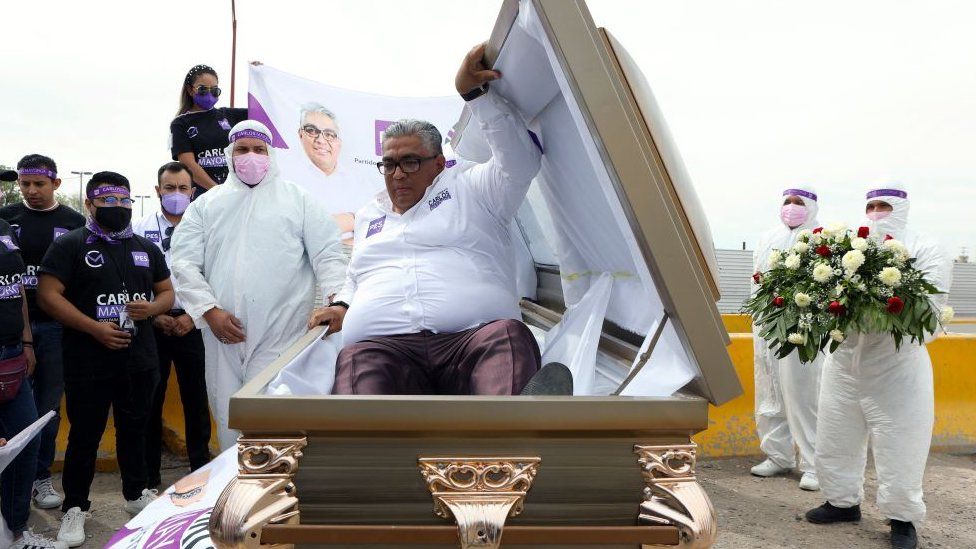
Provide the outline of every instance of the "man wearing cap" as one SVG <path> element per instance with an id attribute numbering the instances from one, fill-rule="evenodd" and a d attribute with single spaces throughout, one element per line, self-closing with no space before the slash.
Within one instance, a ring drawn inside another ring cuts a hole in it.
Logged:
<path id="1" fill-rule="evenodd" d="M 325 297 L 337 293 L 344 281 L 346 261 L 340 245 L 338 229 L 321 203 L 299 186 L 280 177 L 270 132 L 261 122 L 247 120 L 239 123 L 230 130 L 230 144 L 225 151 L 230 174 L 224 184 L 206 193 L 189 206 L 172 238 L 172 267 L 181 304 L 202 332 L 206 351 L 206 378 L 222 450 L 235 444 L 237 433 L 228 429 L 229 398 L 306 331 L 317 287 Z"/>
<path id="2" fill-rule="evenodd" d="M 90 215 L 85 227 L 74 230 L 54 241 L 42 261 L 38 295 L 39 306 L 64 326 L 64 375 L 67 413 L 70 425 L 62 482 L 65 493 L 62 509 L 65 513 L 57 539 L 75 547 L 85 541 L 84 525 L 91 502 L 88 498 L 95 469 L 98 448 L 111 408 L 116 432 L 116 445 L 126 511 L 135 516 L 156 497 L 148 488 L 145 464 L 145 428 L 152 397 L 159 376 L 155 342 L 150 318 L 172 309 L 173 291 L 164 257 L 154 244 L 132 232 L 130 187 L 127 178 L 115 172 L 98 172 L 88 181 L 86 206 Z"/>
<path id="3" fill-rule="evenodd" d="M 39 416 L 53 410 L 58 414 L 45 426 L 41 434 L 36 477 L 32 492 L 35 507 L 46 509 L 58 507 L 63 499 L 54 487 L 50 469 L 55 456 L 56 438 L 60 423 L 60 405 L 64 390 L 62 355 L 62 326 L 43 311 L 37 304 L 38 273 L 44 255 L 53 241 L 68 232 L 84 226 L 86 220 L 81 214 L 57 201 L 54 195 L 61 183 L 54 160 L 41 154 L 29 154 L 19 160 L 15 174 L 23 201 L 0 208 L 0 218 L 8 222 L 16 234 L 26 268 L 24 281 L 33 338 L 31 342 L 38 362 L 32 379 L 35 403 Z"/>
<path id="4" fill-rule="evenodd" d="M 930 445 L 934 418 L 934 393 L 931 361 L 924 343 L 903 341 L 899 350 L 890 334 L 851 334 L 825 361 L 820 395 L 816 445 L 816 467 L 826 503 L 805 513 L 808 521 L 820 524 L 860 520 L 865 466 L 869 441 L 872 448 L 878 479 L 877 507 L 890 522 L 892 548 L 913 548 L 918 546 L 915 526 L 925 518 L 926 508 L 923 501 L 922 480 Z M 951 258 L 938 243 L 907 228 L 910 198 L 902 185 L 890 182 L 871 186 L 866 195 L 864 226 L 869 228 L 871 238 L 899 240 L 915 260 L 914 267 L 925 273 L 926 279 L 943 293 L 929 297 L 937 310 L 945 306 L 952 275 Z"/>

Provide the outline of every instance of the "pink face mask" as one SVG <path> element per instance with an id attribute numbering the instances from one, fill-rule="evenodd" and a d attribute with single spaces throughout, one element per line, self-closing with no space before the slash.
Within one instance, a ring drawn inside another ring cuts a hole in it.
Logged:
<path id="1" fill-rule="evenodd" d="M 258 184 L 265 178 L 270 166 L 270 156 L 251 152 L 233 157 L 235 172 L 242 182 L 252 187 Z"/>
<path id="2" fill-rule="evenodd" d="M 807 218 L 807 210 L 806 206 L 791 204 L 782 205 L 780 216 L 781 220 L 790 228 L 794 228 L 803 224 Z"/>
<path id="3" fill-rule="evenodd" d="M 891 213 L 891 211 L 874 211 L 866 214 L 868 218 L 872 221 L 878 221 L 888 217 Z"/>

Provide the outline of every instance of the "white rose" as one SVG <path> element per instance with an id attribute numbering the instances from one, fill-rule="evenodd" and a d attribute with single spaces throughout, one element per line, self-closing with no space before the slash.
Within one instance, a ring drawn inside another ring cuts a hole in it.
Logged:
<path id="1" fill-rule="evenodd" d="M 787 338 L 789 342 L 796 345 L 801 345 L 805 344 L 806 340 L 806 336 L 804 334 L 796 333 L 790 333 Z"/>
<path id="2" fill-rule="evenodd" d="M 828 281 L 832 278 L 833 274 L 833 269 L 828 265 L 824 263 L 819 263 L 813 268 L 812 275 L 815 281 L 819 283 L 824 283 Z"/>
<path id="3" fill-rule="evenodd" d="M 900 284 L 902 274 L 896 267 L 885 267 L 878 275 L 879 280 L 884 284 L 890 287 L 894 287 Z"/>
<path id="4" fill-rule="evenodd" d="M 832 339 L 837 342 L 842 342 L 845 340 L 845 336 L 843 332 L 839 329 L 831 330 L 829 334 Z"/>
<path id="5" fill-rule="evenodd" d="M 800 254 L 804 253 L 809 250 L 809 245 L 802 241 L 797 241 L 792 248 L 793 252 Z"/>
<path id="6" fill-rule="evenodd" d="M 809 239 L 808 240 L 811 245 L 819 245 L 823 239 L 822 234 L 820 233 L 812 233 Z"/>
<path id="7" fill-rule="evenodd" d="M 942 309 L 940 313 L 940 321 L 943 325 L 949 323 L 954 317 L 954 310 L 951 306 L 946 305 Z"/>
<path id="8" fill-rule="evenodd" d="M 865 262 L 865 256 L 860 250 L 851 250 L 842 256 L 842 264 L 847 271 L 854 272 Z"/>
<path id="9" fill-rule="evenodd" d="M 773 249 L 768 257 L 767 264 L 769 269 L 772 269 L 778 266 L 782 258 L 782 254 L 779 250 Z"/>
<path id="10" fill-rule="evenodd" d="M 804 229 L 799 232 L 797 236 L 798 240 L 801 240 L 805 242 L 809 240 L 813 233 L 810 229 Z"/>
<path id="11" fill-rule="evenodd" d="M 798 307 L 804 308 L 810 305 L 811 301 L 811 297 L 807 294 L 801 292 L 797 292 L 794 297 L 794 301 Z"/>
<path id="12" fill-rule="evenodd" d="M 794 253 L 790 253 L 786 258 L 783 263 L 786 268 L 791 269 L 796 269 L 800 266 L 801 260 L 800 256 Z"/>
<path id="13" fill-rule="evenodd" d="M 832 236 L 836 236 L 841 235 L 848 229 L 845 223 L 839 222 L 834 222 L 829 224 L 824 228 L 824 232 Z"/>
<path id="14" fill-rule="evenodd" d="M 907 252 L 907 250 L 903 243 L 896 239 L 890 239 L 883 242 L 883 247 L 889 250 L 896 252 Z"/>
<path id="15" fill-rule="evenodd" d="M 862 251 L 862 252 L 868 248 L 868 241 L 864 238 L 856 237 L 852 239 L 850 243 L 852 248 L 856 250 Z"/>

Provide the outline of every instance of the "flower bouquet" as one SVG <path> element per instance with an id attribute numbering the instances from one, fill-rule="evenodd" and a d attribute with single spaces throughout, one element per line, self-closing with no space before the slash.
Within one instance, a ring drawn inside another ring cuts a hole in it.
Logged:
<path id="1" fill-rule="evenodd" d="M 925 279 L 926 274 L 913 267 L 915 261 L 902 243 L 888 235 L 870 235 L 868 226 L 852 230 L 842 225 L 800 231 L 795 244 L 789 250 L 773 250 L 768 260 L 768 270 L 752 275 L 758 289 L 744 306 L 778 358 L 784 358 L 796 350 L 802 363 L 811 362 L 829 343 L 831 353 L 852 333 L 889 333 L 898 348 L 906 337 L 919 342 L 951 319 L 952 309 L 946 306 L 940 311 L 931 302 L 928 296 L 943 293 Z"/>

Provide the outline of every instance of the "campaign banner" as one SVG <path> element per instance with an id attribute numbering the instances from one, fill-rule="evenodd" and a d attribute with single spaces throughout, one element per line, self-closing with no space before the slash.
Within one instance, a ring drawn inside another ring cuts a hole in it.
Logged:
<path id="1" fill-rule="evenodd" d="M 347 239 L 353 230 L 354 213 L 385 189 L 384 179 L 375 166 L 382 156 L 382 139 L 386 128 L 396 120 L 410 118 L 430 121 L 441 131 L 443 152 L 451 165 L 454 156 L 448 142 L 450 129 L 458 119 L 463 107 L 463 100 L 456 94 L 440 97 L 400 97 L 374 94 L 334 87 L 284 72 L 266 65 L 251 65 L 249 71 L 248 118 L 264 123 L 272 133 L 277 161 L 284 178 L 302 186 L 322 202 L 334 217 Z"/>

